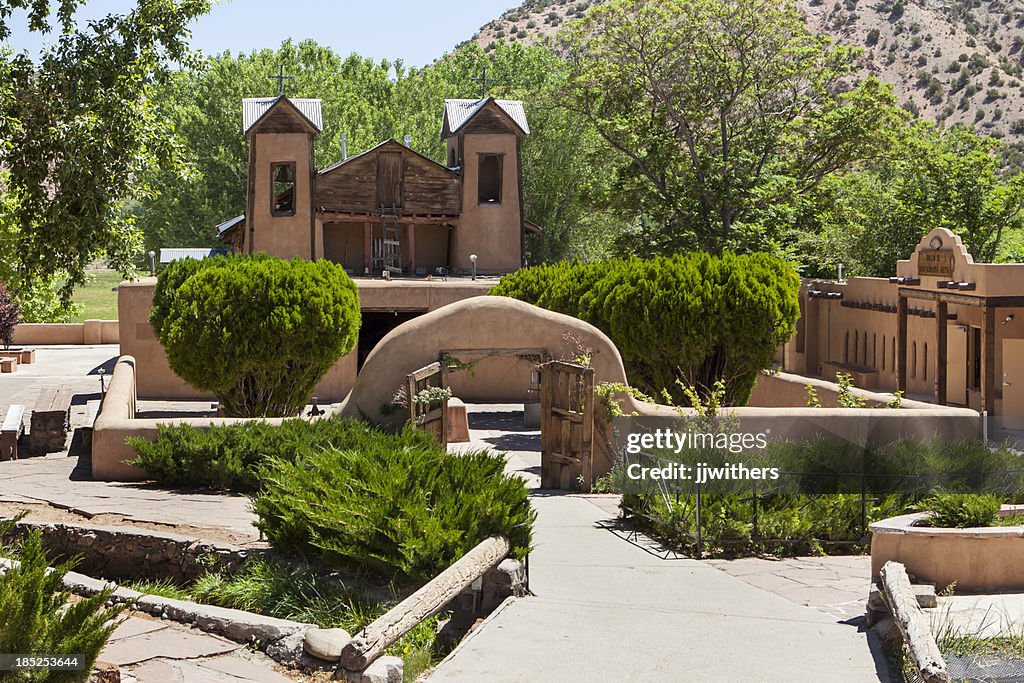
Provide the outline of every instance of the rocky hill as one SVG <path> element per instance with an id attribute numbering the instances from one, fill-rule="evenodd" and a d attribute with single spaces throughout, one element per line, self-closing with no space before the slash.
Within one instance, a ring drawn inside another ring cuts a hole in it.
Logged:
<path id="1" fill-rule="evenodd" d="M 839 43 L 864 47 L 869 71 L 892 85 L 902 105 L 926 118 L 950 125 L 957 123 L 975 124 L 978 130 L 1017 144 L 1024 144 L 1024 0 L 796 0 L 811 30 L 829 34 Z M 485 48 L 493 48 L 497 41 L 534 43 L 551 39 L 565 23 L 583 15 L 591 7 L 605 0 L 525 0 L 523 4 L 482 27 L 474 38 Z"/>

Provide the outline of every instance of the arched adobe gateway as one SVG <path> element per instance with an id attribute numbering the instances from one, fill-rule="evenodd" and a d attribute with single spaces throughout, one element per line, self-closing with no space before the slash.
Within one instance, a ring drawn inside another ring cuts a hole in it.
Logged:
<path id="1" fill-rule="evenodd" d="M 340 413 L 352 417 L 364 417 L 378 423 L 395 424 L 402 421 L 402 416 L 382 414 L 382 407 L 391 403 L 395 391 L 404 384 L 408 374 L 438 360 L 441 352 L 450 349 L 544 349 L 551 359 L 570 359 L 578 355 L 580 344 L 593 352 L 591 364 L 596 382 L 627 383 L 620 354 L 609 338 L 594 326 L 573 317 L 549 311 L 515 299 L 495 296 L 479 296 L 453 303 L 418 317 L 397 327 L 381 340 L 368 357 L 352 390 L 342 405 Z M 508 393 L 501 387 L 495 387 L 494 398 L 501 401 Z"/>

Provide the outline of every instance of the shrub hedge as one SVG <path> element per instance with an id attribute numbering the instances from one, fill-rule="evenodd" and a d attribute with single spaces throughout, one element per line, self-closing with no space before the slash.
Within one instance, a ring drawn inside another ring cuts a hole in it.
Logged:
<path id="1" fill-rule="evenodd" d="M 364 571 L 399 582 L 429 580 L 489 535 L 499 533 L 508 536 L 518 557 L 529 549 L 534 516 L 523 481 L 504 473 L 505 458 L 483 451 L 452 455 L 433 442 L 396 448 L 384 437 L 357 449 L 307 452 L 293 462 L 274 458 L 263 473 L 262 490 L 252 503 L 259 519 L 257 525 L 275 548 L 339 565 L 353 571 Z"/>
<path id="2" fill-rule="evenodd" d="M 341 267 L 328 261 L 284 260 L 262 255 L 178 261 L 163 271 L 158 279 L 150 321 L 167 354 L 171 369 L 194 387 L 215 393 L 228 417 L 295 416 L 308 401 L 321 378 L 340 357 L 351 351 L 357 341 L 361 318 L 357 288 Z"/>
<path id="3" fill-rule="evenodd" d="M 131 436 L 127 442 L 135 449 L 138 456 L 132 463 L 144 469 L 156 480 L 169 486 L 209 488 L 244 493 L 255 492 L 259 487 L 260 468 L 274 457 L 291 461 L 302 455 L 327 448 L 358 450 L 383 439 L 392 448 L 421 447 L 432 442 L 431 438 L 423 433 L 410 430 L 396 435 L 386 435 L 363 422 L 332 417 L 313 421 L 302 419 L 283 420 L 279 426 L 271 426 L 262 420 L 202 429 L 186 425 L 158 425 L 158 437 L 154 442 Z"/>
<path id="4" fill-rule="evenodd" d="M 728 252 L 719 257 L 699 252 L 648 259 L 611 260 L 597 263 L 562 262 L 523 269 L 503 278 L 490 294 L 512 297 L 587 321 L 606 333 L 620 350 L 630 383 L 652 396 L 667 390 L 676 403 L 690 404 L 676 380 L 695 387 L 705 397 L 719 379 L 726 383 L 726 403 L 739 406 L 747 401 L 759 371 L 768 366 L 777 347 L 793 335 L 799 312 L 798 295 L 799 277 L 790 264 L 769 254 L 736 255 Z"/>
<path id="5" fill-rule="evenodd" d="M 491 533 L 508 535 L 517 554 L 527 552 L 534 516 L 522 480 L 504 474 L 505 458 L 484 451 L 452 456 L 429 435 L 408 427 L 394 435 L 358 421 L 336 418 L 316 420 L 286 420 L 278 427 L 256 422 L 199 429 L 185 425 L 162 426 L 155 442 L 131 439 L 139 457 L 134 461 L 160 482 L 174 486 L 214 488 L 246 493 L 258 492 L 253 504 L 259 519 L 257 525 L 276 549 L 341 565 L 354 572 L 365 571 L 387 580 L 425 580 L 434 576 Z"/>

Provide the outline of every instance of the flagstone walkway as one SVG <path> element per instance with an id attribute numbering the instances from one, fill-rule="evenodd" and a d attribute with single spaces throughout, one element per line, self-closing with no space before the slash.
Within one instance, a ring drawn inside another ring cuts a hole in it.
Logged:
<path id="1" fill-rule="evenodd" d="M 99 658 L 102 663 L 118 667 L 122 683 L 235 683 L 246 681 L 258 683 L 289 683 L 307 679 L 280 666 L 267 656 L 251 650 L 240 644 L 172 621 L 152 618 L 147 615 L 133 614 L 117 628 Z"/>

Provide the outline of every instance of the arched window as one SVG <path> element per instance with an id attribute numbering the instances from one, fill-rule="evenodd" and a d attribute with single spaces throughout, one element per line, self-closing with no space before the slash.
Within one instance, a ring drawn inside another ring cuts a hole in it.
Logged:
<path id="1" fill-rule="evenodd" d="M 478 204 L 500 204 L 502 191 L 502 155 L 496 154 L 480 154 L 479 159 L 478 190 Z"/>
<path id="2" fill-rule="evenodd" d="M 872 333 L 872 340 L 871 367 L 872 367 L 877 369 L 878 364 L 877 345 L 877 333 Z"/>
<path id="3" fill-rule="evenodd" d="M 868 363 L 868 339 L 867 332 L 865 331 L 862 338 L 862 365 L 867 367 Z"/>
<path id="4" fill-rule="evenodd" d="M 884 371 L 886 368 L 886 339 L 883 334 L 882 341 L 881 368 Z"/>
<path id="5" fill-rule="evenodd" d="M 913 342 L 911 349 L 911 378 L 916 378 L 917 374 L 917 347 L 916 342 Z"/>
<path id="6" fill-rule="evenodd" d="M 924 381 L 928 379 L 928 346 L 926 342 L 923 346 L 923 362 L 922 369 Z"/>

